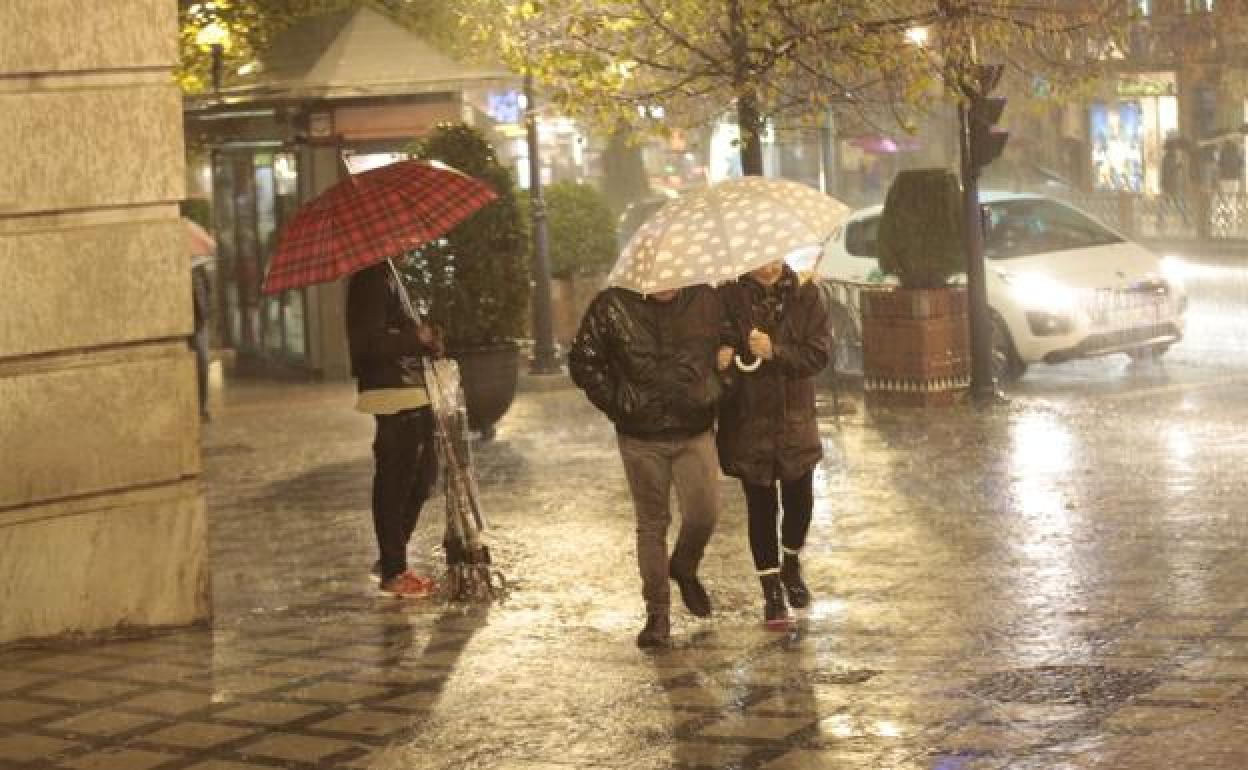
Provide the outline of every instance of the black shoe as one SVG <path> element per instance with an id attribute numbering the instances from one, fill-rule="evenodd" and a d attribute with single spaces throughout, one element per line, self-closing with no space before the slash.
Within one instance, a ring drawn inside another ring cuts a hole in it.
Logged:
<path id="1" fill-rule="evenodd" d="M 669 565 L 669 575 L 677 584 L 684 604 L 690 613 L 698 617 L 709 617 L 712 612 L 711 604 L 707 592 L 695 574 L 685 574 L 673 565 Z"/>
<path id="2" fill-rule="evenodd" d="M 809 606 L 810 600 L 810 593 L 801 575 L 799 557 L 795 554 L 785 553 L 781 564 L 780 578 L 790 605 L 796 609 L 803 609 Z"/>
<path id="3" fill-rule="evenodd" d="M 638 647 L 643 649 L 664 646 L 670 641 L 670 624 L 669 617 L 665 614 L 652 614 L 647 617 L 646 625 L 638 635 L 636 642 Z"/>
<path id="4" fill-rule="evenodd" d="M 784 593 L 779 574 L 772 573 L 760 575 L 764 601 L 764 623 L 769 630 L 785 630 L 789 628 L 792 622 L 785 602 Z"/>

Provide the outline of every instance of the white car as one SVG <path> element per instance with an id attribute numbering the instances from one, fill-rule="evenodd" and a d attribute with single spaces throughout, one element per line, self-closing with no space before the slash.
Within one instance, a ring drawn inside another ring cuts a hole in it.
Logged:
<path id="1" fill-rule="evenodd" d="M 1183 337 L 1186 294 L 1177 276 L 1168 274 L 1167 261 L 1073 207 L 1042 195 L 986 192 L 981 195 L 985 226 L 986 292 L 993 325 L 993 369 L 999 383 L 1014 381 L 1034 362 L 1053 363 L 1120 352 L 1135 358 L 1160 356 Z M 881 205 L 855 211 L 834 234 L 818 266 L 821 283 L 831 303 L 832 320 L 838 339 L 836 362 L 839 371 L 853 368 L 860 351 L 861 329 L 859 291 L 868 285 L 896 283 L 894 278 L 881 274 L 875 252 Z M 953 279 L 964 283 L 965 275 Z"/>

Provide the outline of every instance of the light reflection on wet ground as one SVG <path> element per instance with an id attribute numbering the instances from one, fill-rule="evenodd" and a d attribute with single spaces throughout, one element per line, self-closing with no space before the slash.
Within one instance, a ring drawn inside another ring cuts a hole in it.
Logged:
<path id="1" fill-rule="evenodd" d="M 483 501 L 495 525 L 495 557 L 515 585 L 507 601 L 488 608 L 377 599 L 365 574 L 373 556 L 367 513 L 370 422 L 350 411 L 351 389 L 341 385 L 228 384 L 205 438 L 203 483 L 211 514 L 215 617 L 211 627 L 142 639 L 0 651 L 0 768 L 587 768 L 1238 768 L 1248 765 L 1248 607 L 1243 562 L 1248 530 L 1239 513 L 1247 449 L 1244 388 L 1176 348 L 1164 365 L 1141 369 L 1110 360 L 1035 370 L 1000 409 L 864 412 L 821 422 L 827 457 L 816 475 L 816 518 L 804 560 L 817 600 L 793 636 L 766 633 L 746 545 L 743 502 L 733 481 L 721 484 L 724 514 L 702 570 L 717 608 L 709 622 L 675 612 L 673 649 L 647 656 L 632 646 L 642 618 L 632 546 L 633 518 L 611 432 L 575 390 L 525 391 L 478 456 Z M 441 509 L 431 504 L 418 530 L 412 556 L 422 569 L 437 566 Z"/>

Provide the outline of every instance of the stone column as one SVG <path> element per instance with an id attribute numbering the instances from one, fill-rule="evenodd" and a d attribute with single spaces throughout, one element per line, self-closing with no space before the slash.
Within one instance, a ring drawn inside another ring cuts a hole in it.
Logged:
<path id="1" fill-rule="evenodd" d="M 0 641 L 133 627 L 188 624 L 209 615 L 205 513 L 197 482 L 200 464 L 194 364 L 185 339 L 192 326 L 188 244 L 176 207 L 185 192 L 181 100 L 170 74 L 177 55 L 176 4 L 171 0 L 6 0 L 0 4 L 0 246 Z"/>

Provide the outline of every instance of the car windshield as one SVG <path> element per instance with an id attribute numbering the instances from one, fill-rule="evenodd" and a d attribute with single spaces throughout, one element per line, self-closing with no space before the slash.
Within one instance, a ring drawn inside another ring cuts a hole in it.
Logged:
<path id="1" fill-rule="evenodd" d="M 985 232 L 984 249 L 985 257 L 992 259 L 1006 259 L 1043 253 L 1091 247 L 1123 242 L 1122 238 L 1073 208 L 1053 201 L 1041 199 L 1022 199 L 996 202 L 985 206 Z"/>

